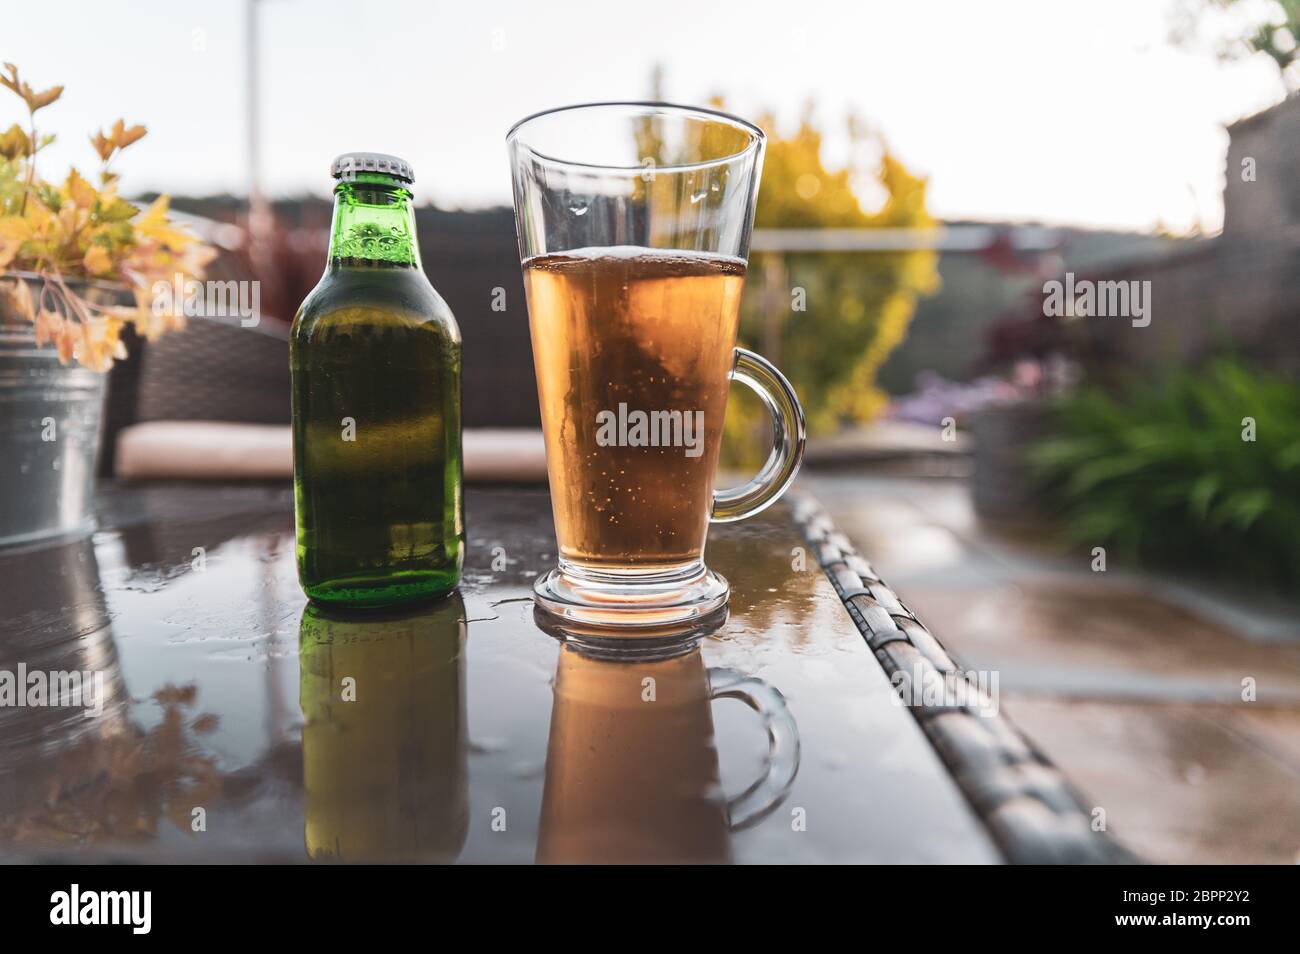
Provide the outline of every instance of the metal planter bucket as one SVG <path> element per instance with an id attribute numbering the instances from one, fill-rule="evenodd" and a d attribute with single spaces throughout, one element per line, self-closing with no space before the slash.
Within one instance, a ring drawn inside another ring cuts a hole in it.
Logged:
<path id="1" fill-rule="evenodd" d="M 974 509 L 980 517 L 1013 526 L 1033 527 L 1042 519 L 1045 509 L 1042 494 L 1037 486 L 1025 457 L 1029 447 L 1050 429 L 1050 413 L 1042 400 L 1029 399 L 983 407 L 972 416 L 972 432 L 974 447 L 971 492 Z"/>
<path id="2" fill-rule="evenodd" d="M 33 325 L 21 317 L 0 313 L 0 545 L 87 531 L 93 526 L 94 486 L 108 376 L 77 365 L 61 366 L 54 347 L 36 347 Z"/>

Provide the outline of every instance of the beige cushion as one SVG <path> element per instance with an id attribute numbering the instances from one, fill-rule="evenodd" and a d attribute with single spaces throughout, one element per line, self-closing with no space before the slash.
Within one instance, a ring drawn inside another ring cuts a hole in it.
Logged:
<path id="1" fill-rule="evenodd" d="M 155 421 L 128 426 L 118 434 L 114 475 L 123 480 L 169 479 L 290 479 L 292 475 L 292 440 L 289 426 L 197 421 Z M 543 482 L 546 478 L 544 446 L 540 429 L 471 429 L 463 432 L 464 472 L 468 481 L 501 482 Z"/>

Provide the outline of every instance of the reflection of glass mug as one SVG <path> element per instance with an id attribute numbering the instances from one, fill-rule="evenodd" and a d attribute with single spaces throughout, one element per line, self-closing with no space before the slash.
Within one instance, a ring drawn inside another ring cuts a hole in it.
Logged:
<path id="1" fill-rule="evenodd" d="M 727 602 L 728 584 L 705 567 L 702 558 L 709 521 L 741 520 L 777 500 L 797 472 L 804 444 L 804 420 L 794 391 L 771 363 L 736 346 L 739 308 L 764 143 L 760 129 L 725 114 L 660 104 L 624 103 L 572 107 L 539 114 L 517 124 L 509 134 L 517 219 L 559 552 L 558 567 L 535 584 L 539 604 L 562 617 L 589 623 L 639 626 L 703 616 Z M 775 446 L 760 475 L 739 489 L 713 491 L 729 384 L 733 378 L 756 390 L 773 416 Z"/>
<path id="2" fill-rule="evenodd" d="M 729 832 L 752 825 L 777 807 L 788 791 L 798 770 L 799 744 L 796 725 L 780 693 L 762 681 L 728 669 L 705 669 L 699 649 L 668 659 L 634 663 L 597 658 L 565 645 L 561 651 L 555 684 L 537 857 L 542 863 L 591 863 L 724 862 L 730 859 Z M 737 698 L 761 715 L 770 740 L 770 754 L 765 775 L 739 796 L 725 801 L 718 794 L 718 763 L 710 703 L 717 698 Z"/>
<path id="3" fill-rule="evenodd" d="M 313 860 L 374 861 L 452 861 L 461 853 L 468 829 L 467 743 L 464 683 L 465 610 L 460 595 L 454 595 L 417 613 L 344 616 L 309 603 L 303 614 L 300 633 L 300 702 L 305 722 L 302 734 L 305 799 L 305 843 Z"/>

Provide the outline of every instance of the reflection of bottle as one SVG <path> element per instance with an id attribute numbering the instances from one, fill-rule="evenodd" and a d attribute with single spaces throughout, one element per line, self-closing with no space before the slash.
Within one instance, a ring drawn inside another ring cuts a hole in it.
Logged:
<path id="1" fill-rule="evenodd" d="M 566 645 L 561 651 L 555 685 L 537 858 L 542 863 L 675 862 L 726 862 L 730 856 L 726 807 L 718 787 L 718 759 L 714 748 L 709 678 L 698 649 L 674 658 L 652 661 L 616 662 L 587 656 Z"/>
<path id="2" fill-rule="evenodd" d="M 458 593 L 441 603 L 401 615 L 344 616 L 309 604 L 303 614 L 300 633 L 301 705 L 304 714 L 303 743 L 306 849 L 314 860 L 453 861 L 463 847 L 468 827 L 467 741 L 464 686 L 465 609 Z"/>
<path id="3" fill-rule="evenodd" d="M 327 269 L 294 318 L 290 340 L 298 569 L 303 588 L 314 600 L 337 604 L 374 606 L 416 601 L 445 593 L 457 585 L 463 560 L 464 538 L 461 481 L 461 338 L 453 315 L 421 270 L 412 200 L 410 167 L 398 158 L 370 153 L 352 153 L 336 159 L 331 173 L 338 179 Z"/>

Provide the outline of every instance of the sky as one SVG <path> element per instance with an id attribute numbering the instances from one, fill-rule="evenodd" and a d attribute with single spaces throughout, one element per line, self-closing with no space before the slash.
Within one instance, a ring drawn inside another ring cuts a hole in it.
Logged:
<path id="1" fill-rule="evenodd" d="M 341 151 L 391 151 L 414 164 L 418 199 L 451 208 L 477 208 L 511 201 L 504 135 L 515 120 L 542 109 L 576 102 L 647 98 L 655 65 L 662 65 L 666 99 L 699 104 L 720 93 L 732 111 L 752 117 L 769 111 L 788 130 L 808 103 L 827 134 L 826 161 L 844 161 L 843 118 L 851 112 L 867 119 L 911 169 L 928 176 L 930 211 L 941 217 L 1146 229 L 1219 228 L 1228 123 L 1279 101 L 1285 91 L 1274 67 L 1262 58 L 1224 63 L 1206 43 L 1192 48 L 1171 43 L 1172 0 L 941 0 L 630 3 L 623 0 L 500 2 L 258 0 L 262 179 L 270 195 L 329 194 L 329 160 Z M 39 115 L 61 140 L 40 158 L 43 176 L 97 165 L 86 136 L 119 117 L 147 125 L 150 133 L 119 161 L 125 193 L 159 189 L 177 194 L 247 193 L 248 181 L 245 0 L 133 0 L 126 2 L 42 0 L 0 34 L 0 60 L 14 62 L 33 86 L 66 85 L 64 97 Z M 19 99 L 0 97 L 0 129 L 24 118 Z"/>

